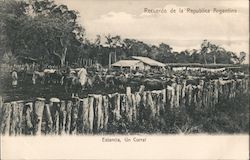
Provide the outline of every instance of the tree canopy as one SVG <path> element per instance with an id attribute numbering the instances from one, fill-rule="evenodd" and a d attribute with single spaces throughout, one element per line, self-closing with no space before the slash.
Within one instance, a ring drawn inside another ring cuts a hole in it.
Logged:
<path id="1" fill-rule="evenodd" d="M 0 14 L 6 18 L 2 21 L 5 25 L 3 27 L 5 31 L 3 35 L 8 38 L 5 39 L 6 43 L 4 48 L 10 51 L 13 55 L 18 56 L 30 56 L 34 58 L 38 59 L 42 62 L 57 63 L 64 67 L 66 58 L 70 53 L 77 52 L 77 50 L 83 40 L 84 28 L 80 25 L 76 21 L 78 14 L 75 10 L 69 10 L 67 6 L 63 5 L 57 5 L 52 1 L 47 0 L 43 1 L 35 0 L 30 3 L 26 3 L 23 1 L 12 1 L 3 3 L 2 5 L 4 9 Z M 16 4 L 12 5 L 14 12 L 6 12 L 11 9 L 9 9 L 9 4 Z M 21 6 L 23 9 L 19 11 Z"/>

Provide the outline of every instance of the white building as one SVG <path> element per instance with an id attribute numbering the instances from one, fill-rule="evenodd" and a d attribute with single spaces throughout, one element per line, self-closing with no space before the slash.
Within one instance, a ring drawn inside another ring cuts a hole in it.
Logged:
<path id="1" fill-rule="evenodd" d="M 135 60 L 121 60 L 113 64 L 112 65 L 113 68 L 117 68 L 135 70 L 142 70 L 144 69 L 144 65 L 141 61 Z"/>
<path id="2" fill-rule="evenodd" d="M 113 68 L 126 68 L 132 70 L 143 70 L 156 69 L 160 69 L 165 67 L 165 64 L 162 63 L 155 60 L 151 59 L 147 57 L 137 56 L 132 56 L 132 60 L 121 60 L 113 64 L 112 65 Z"/>

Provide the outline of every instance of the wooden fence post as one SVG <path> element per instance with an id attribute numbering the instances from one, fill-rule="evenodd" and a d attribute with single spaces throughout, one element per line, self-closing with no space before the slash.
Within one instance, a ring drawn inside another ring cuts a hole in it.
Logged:
<path id="1" fill-rule="evenodd" d="M 145 86 L 143 85 L 141 85 L 139 91 L 139 93 L 143 93 L 145 89 Z"/>
<path id="2" fill-rule="evenodd" d="M 15 121 L 18 121 L 17 116 L 18 112 L 17 114 L 18 110 L 17 103 L 18 102 L 14 101 L 12 103 L 11 101 L 11 106 L 12 110 L 10 122 L 10 135 L 15 135 L 16 124 L 17 122 Z"/>
<path id="3" fill-rule="evenodd" d="M 71 114 L 71 123 L 70 134 L 76 135 L 77 133 L 77 127 L 78 117 L 79 103 L 79 99 L 77 98 L 73 98 L 72 102 L 73 100 L 73 102 Z"/>
<path id="4" fill-rule="evenodd" d="M 107 131 L 108 124 L 109 114 L 110 114 L 109 111 L 109 100 L 107 96 L 103 96 L 102 99 L 103 97 L 103 102 L 102 100 L 103 104 L 104 118 L 104 131 Z"/>
<path id="5" fill-rule="evenodd" d="M 132 122 L 133 110 L 133 103 L 131 89 L 130 87 L 127 87 L 126 90 L 127 103 L 126 104 L 126 111 L 127 119 L 130 121 L 128 122 Z"/>
<path id="6" fill-rule="evenodd" d="M 122 118 L 124 119 L 128 118 L 126 117 L 127 115 L 127 113 L 126 113 L 128 109 L 127 101 L 128 103 L 128 97 L 124 94 L 120 94 L 120 113 Z"/>
<path id="7" fill-rule="evenodd" d="M 215 105 L 219 102 L 218 100 L 219 96 L 218 98 L 219 94 L 219 84 L 218 80 L 215 80 L 214 85 L 214 105 Z M 236 88 L 235 87 L 235 89 L 236 89 Z"/>
<path id="8" fill-rule="evenodd" d="M 14 101 L 16 102 L 11 102 L 12 111 L 11 122 L 10 131 L 10 135 L 20 135 L 22 131 L 22 122 L 23 106 L 23 101 Z"/>
<path id="9" fill-rule="evenodd" d="M 132 111 L 131 115 L 132 113 L 131 117 L 132 117 L 131 121 L 136 121 L 137 119 L 137 110 L 136 106 L 137 108 L 136 103 L 136 98 L 135 94 L 132 94 L 131 96 L 132 100 L 132 104 L 131 113 Z"/>
<path id="10" fill-rule="evenodd" d="M 66 124 L 66 116 L 67 114 L 66 109 L 66 105 L 65 101 L 61 101 L 61 103 L 59 111 L 59 134 L 64 134 L 62 135 L 66 134 L 65 130 Z"/>
<path id="11" fill-rule="evenodd" d="M 43 98 L 37 98 L 35 102 L 34 109 L 34 134 L 37 135 L 41 135 L 41 128 L 43 113 L 44 108 L 45 104 L 45 99 Z"/>
<path id="12" fill-rule="evenodd" d="M 94 113 L 95 113 L 94 116 L 95 114 L 94 119 L 94 131 L 97 132 L 101 132 L 99 131 L 103 129 L 103 117 L 102 102 L 102 96 L 100 95 L 93 95 L 94 99 L 95 97 Z"/>
<path id="13" fill-rule="evenodd" d="M 50 109 L 53 123 L 52 128 L 53 135 L 54 134 L 56 135 L 59 134 L 59 116 L 60 104 L 60 100 L 57 98 L 50 98 Z"/>
<path id="14" fill-rule="evenodd" d="M 197 102 L 198 106 L 197 106 L 200 111 L 202 107 L 202 98 L 203 94 L 204 82 L 205 81 L 201 80 L 197 88 L 198 89 L 197 96 Z"/>
<path id="15" fill-rule="evenodd" d="M 186 105 L 186 80 L 183 80 L 181 92 L 181 108 L 184 109 Z"/>
<path id="16" fill-rule="evenodd" d="M 208 88 L 208 90 L 207 99 L 208 97 L 207 102 L 207 107 L 210 108 L 212 103 L 212 87 L 211 82 L 208 82 L 208 87 L 207 85 Z"/>
<path id="17" fill-rule="evenodd" d="M 67 108 L 66 109 L 67 113 L 66 124 L 66 129 L 65 127 L 66 134 L 70 134 L 71 122 L 72 117 L 71 119 L 72 109 L 72 105 L 73 105 L 72 101 L 68 101 L 67 104 Z"/>
<path id="18" fill-rule="evenodd" d="M 50 105 L 49 104 L 45 104 L 45 115 L 47 120 L 46 123 L 46 134 L 51 134 L 53 131 L 53 122 L 51 113 L 50 109 Z"/>
<path id="19" fill-rule="evenodd" d="M 153 100 L 151 92 L 146 92 L 146 98 L 147 96 L 146 103 L 146 111 L 149 111 L 145 113 L 150 114 L 148 115 L 144 115 L 149 118 L 146 118 L 150 121 L 153 119 L 155 119 L 156 110 L 155 105 L 156 105 Z"/>
<path id="20" fill-rule="evenodd" d="M 132 122 L 133 116 L 133 103 L 132 94 L 128 95 L 127 96 L 127 100 L 129 105 L 128 108 L 127 115 L 129 116 L 127 116 L 130 123 Z"/>
<path id="21" fill-rule="evenodd" d="M 10 133 L 10 123 L 12 110 L 11 103 L 5 103 L 3 104 L 2 113 L 3 117 L 2 118 L 1 129 L 1 133 L 4 135 L 9 135 Z"/>
<path id="22" fill-rule="evenodd" d="M 208 94 L 207 89 L 208 91 L 207 86 L 207 82 L 205 82 L 203 86 L 203 90 L 202 99 L 202 107 L 203 105 L 202 109 L 206 108 L 207 104 L 207 98 Z"/>
<path id="23" fill-rule="evenodd" d="M 171 101 L 172 91 L 172 87 L 171 86 L 167 86 L 166 91 L 166 104 L 165 109 L 167 110 L 171 108 L 170 105 L 171 107 Z"/>
<path id="24" fill-rule="evenodd" d="M 147 105 L 146 107 L 147 103 L 146 105 L 147 101 L 146 103 L 147 97 L 146 96 L 146 92 L 143 92 L 139 95 L 141 95 L 141 100 L 139 104 L 139 108 L 138 106 L 139 110 L 138 112 L 139 114 L 138 119 L 139 117 L 139 122 L 141 123 L 145 121 L 146 116 L 145 111 L 146 113 L 146 109 Z"/>
<path id="25" fill-rule="evenodd" d="M 0 126 L 1 126 L 3 114 L 2 113 L 3 103 L 3 99 L 1 95 L 0 97 Z"/>
<path id="26" fill-rule="evenodd" d="M 126 87 L 126 95 L 131 95 L 131 87 Z"/>
<path id="27" fill-rule="evenodd" d="M 89 103 L 88 98 L 82 98 L 84 99 L 80 99 L 80 108 L 82 109 L 78 109 L 82 111 L 81 115 L 82 115 L 81 119 L 82 125 L 80 129 L 81 132 L 84 133 L 88 133 L 89 131 L 89 120 L 88 122 L 89 114 Z"/>
<path id="28" fill-rule="evenodd" d="M 244 84 L 243 89 L 244 87 L 244 93 L 247 93 L 249 88 L 249 79 L 243 79 Z"/>
<path id="29" fill-rule="evenodd" d="M 175 100 L 176 96 L 175 93 L 176 87 L 176 83 L 173 83 L 172 86 L 171 95 L 170 108 L 173 109 L 175 105 Z"/>
<path id="30" fill-rule="evenodd" d="M 33 133 L 34 127 L 33 123 L 34 119 L 33 114 L 33 102 L 29 102 L 25 104 L 24 109 L 23 126 L 25 127 L 22 129 L 22 133 L 24 133 L 26 135 L 32 135 Z"/>
<path id="31" fill-rule="evenodd" d="M 136 115 L 135 118 L 136 116 L 136 121 L 138 121 L 140 114 L 140 109 L 141 97 L 140 93 L 136 92 L 138 93 L 135 93 L 135 99 L 136 105 L 135 103 L 136 109 Z"/>
<path id="32" fill-rule="evenodd" d="M 94 98 L 93 97 L 89 97 L 89 120 L 88 118 L 89 122 L 89 132 L 92 133 L 93 133 L 93 125 L 94 121 L 93 123 L 94 119 L 94 105 L 93 107 L 94 103 Z"/>
<path id="33" fill-rule="evenodd" d="M 181 90 L 181 86 L 182 85 L 178 84 L 176 86 L 176 103 L 175 107 L 178 108 L 180 107 L 180 102 Z"/>
<path id="34" fill-rule="evenodd" d="M 115 111 L 115 116 L 116 120 L 120 120 L 121 116 L 120 113 L 120 103 L 121 97 L 120 99 L 120 94 L 115 94 L 115 101 L 114 105 L 115 103 L 115 108 L 114 113 Z"/>
<path id="35" fill-rule="evenodd" d="M 163 95 L 162 99 L 163 101 L 163 105 L 165 108 L 167 101 L 167 89 L 163 89 L 162 92 L 162 97 Z"/>

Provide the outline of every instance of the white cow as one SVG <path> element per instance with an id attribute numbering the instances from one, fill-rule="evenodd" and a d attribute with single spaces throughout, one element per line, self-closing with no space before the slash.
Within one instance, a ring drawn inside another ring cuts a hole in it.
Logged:
<path id="1" fill-rule="evenodd" d="M 72 94 L 72 98 L 75 94 L 77 96 L 80 91 L 84 88 L 87 83 L 88 79 L 87 74 L 87 70 L 84 68 L 77 68 L 75 69 L 71 69 L 71 75 L 69 77 L 65 78 L 65 86 L 66 92 L 70 92 Z"/>

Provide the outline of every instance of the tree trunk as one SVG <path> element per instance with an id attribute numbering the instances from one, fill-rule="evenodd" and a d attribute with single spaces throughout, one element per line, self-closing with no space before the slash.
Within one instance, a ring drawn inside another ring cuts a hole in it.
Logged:
<path id="1" fill-rule="evenodd" d="M 65 62 L 67 53 L 67 47 L 65 47 L 61 57 L 60 56 L 60 60 L 61 64 L 60 63 L 61 67 L 63 67 L 65 66 Z"/>
<path id="2" fill-rule="evenodd" d="M 207 54 L 203 54 L 203 56 L 205 64 L 207 64 L 206 55 Z"/>
<path id="3" fill-rule="evenodd" d="M 117 61 L 116 50 L 115 48 L 114 60 L 114 63 Z"/>
<path id="4" fill-rule="evenodd" d="M 109 54 L 109 69 L 111 69 L 111 51 Z"/>

